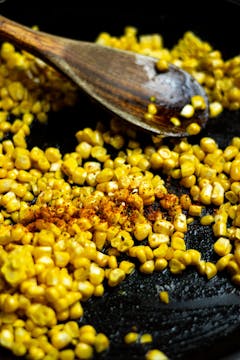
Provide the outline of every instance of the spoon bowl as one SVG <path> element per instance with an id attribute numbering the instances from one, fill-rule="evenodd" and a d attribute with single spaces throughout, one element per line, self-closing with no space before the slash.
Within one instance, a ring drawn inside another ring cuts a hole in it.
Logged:
<path id="1" fill-rule="evenodd" d="M 37 31 L 4 17 L 0 15 L 0 37 L 13 43 L 19 47 L 33 54 L 46 62 L 64 74 L 90 96 L 120 118 L 143 130 L 162 137 L 170 136 L 174 137 L 188 136 L 187 126 L 193 122 L 199 124 L 202 129 L 208 120 L 208 99 L 203 88 L 189 73 L 176 66 L 170 64 L 165 72 L 159 72 L 156 65 L 157 59 L 132 52 L 117 49 L 95 43 L 80 41 L 50 34 L 41 31 Z M 184 118 L 180 114 L 184 106 L 191 103 L 191 99 L 195 94 L 203 97 L 207 107 L 202 110 L 196 110 L 191 118 Z M 148 105 L 153 102 L 157 114 L 148 114 Z M 179 126 L 175 126 L 170 120 L 173 116 L 181 121 Z"/>

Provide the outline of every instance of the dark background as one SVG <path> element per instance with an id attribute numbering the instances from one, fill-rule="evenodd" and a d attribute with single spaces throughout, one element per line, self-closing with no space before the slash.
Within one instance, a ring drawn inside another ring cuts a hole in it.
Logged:
<path id="1" fill-rule="evenodd" d="M 109 352 L 97 358 L 103 360 L 143 360 L 147 350 L 152 347 L 160 348 L 173 360 L 221 360 L 240 360 L 240 290 L 231 284 L 227 275 L 221 275 L 207 281 L 189 268 L 181 277 L 172 276 L 167 270 L 162 274 L 156 274 L 145 276 L 136 272 L 130 276 L 118 287 L 107 291 L 102 299 L 92 299 L 85 304 L 85 314 L 80 323 L 91 323 L 99 331 L 105 332 L 111 338 L 111 348 Z M 121 1 L 103 2 L 69 0 L 61 2 L 48 0 L 48 1 L 5 0 L 0 3 L 0 13 L 27 26 L 39 25 L 40 30 L 67 37 L 84 40 L 94 41 L 100 32 L 105 31 L 117 36 L 122 34 L 124 27 L 129 25 L 137 27 L 140 34 L 162 33 L 166 46 L 171 48 L 185 32 L 189 29 L 221 51 L 225 59 L 239 54 L 239 28 L 240 8 L 237 1 L 165 1 Z M 93 106 L 88 98 L 76 108 L 64 110 L 61 114 L 51 114 L 48 126 L 35 126 L 29 141 L 30 145 L 37 144 L 41 146 L 56 145 L 64 150 L 74 149 L 75 143 L 74 134 L 77 129 L 90 124 L 94 125 L 96 121 L 108 116 L 103 110 Z M 214 137 L 221 146 L 226 146 L 233 136 L 240 136 L 239 119 L 239 112 L 225 112 L 218 118 L 211 121 L 202 134 Z M 188 245 L 199 249 L 204 255 L 204 259 L 215 260 L 211 247 L 214 241 L 211 229 L 194 222 L 187 238 Z M 153 336 L 153 344 L 144 346 L 139 344 L 128 346 L 124 345 L 123 336 L 135 325 L 140 333 L 150 332 Z M 160 289 L 168 290 L 171 300 L 169 305 L 159 304 L 158 293 Z M 0 360 L 12 360 L 14 356 L 0 348 Z M 148 138 L 145 133 L 142 139 L 147 142 Z M 179 192 L 177 185 L 172 190 Z M 198 141 L 197 137 L 192 141 Z"/>

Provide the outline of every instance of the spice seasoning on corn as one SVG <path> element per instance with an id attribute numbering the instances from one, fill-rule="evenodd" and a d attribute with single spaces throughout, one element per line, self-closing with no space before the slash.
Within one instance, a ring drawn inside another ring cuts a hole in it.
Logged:
<path id="1" fill-rule="evenodd" d="M 189 266 L 194 267 L 199 274 L 211 280 L 219 271 L 227 271 L 233 283 L 240 286 L 240 207 L 239 203 L 240 185 L 240 138 L 235 136 L 225 149 L 221 149 L 211 137 L 203 137 L 198 144 L 191 145 L 187 139 L 178 139 L 170 148 L 157 140 L 142 149 L 133 129 L 126 129 L 124 137 L 117 121 L 113 119 L 108 129 L 99 123 L 94 130 L 88 127 L 79 130 L 76 134 L 78 144 L 72 152 L 63 154 L 55 146 L 42 149 L 36 146 L 28 148 L 27 137 L 31 132 L 31 124 L 35 118 L 46 123 L 49 110 L 57 111 L 64 105 L 73 105 L 77 98 L 76 89 L 46 64 L 25 52 L 18 52 L 10 43 L 3 43 L 1 49 L 0 84 L 0 201 L 0 345 L 9 349 L 17 356 L 26 356 L 30 359 L 92 359 L 96 353 L 106 352 L 110 345 L 109 334 L 100 333 L 91 325 L 79 325 L 75 320 L 84 316 L 84 304 L 89 298 L 103 296 L 106 286 L 115 287 L 136 269 L 148 276 L 155 271 L 160 272 L 168 268 L 172 274 L 180 274 Z M 240 107 L 237 75 L 240 62 L 238 56 L 224 63 L 220 54 L 189 31 L 172 50 L 164 49 L 161 35 L 141 36 L 138 41 L 136 28 L 127 27 L 124 35 L 118 39 L 105 33 L 99 35 L 97 42 L 157 57 L 159 69 L 166 70 L 167 63 L 174 63 L 189 71 L 205 88 L 209 96 L 211 116 L 216 116 L 225 108 L 234 110 Z M 207 261 L 197 249 L 188 248 L 185 237 L 191 222 L 198 218 L 202 226 L 212 226 L 214 237 L 213 248 L 218 257 L 217 263 Z M 178 181 L 189 193 L 179 197 L 169 192 L 161 175 Z M 152 335 L 147 333 L 142 335 L 132 331 L 125 336 L 124 341 L 128 345 L 139 340 L 143 345 L 152 341 Z M 203 109 L 205 105 L 201 98 L 195 96 L 183 114 L 188 117 L 197 109 Z M 168 359 L 160 350 L 153 349 L 146 352 L 146 360 Z M 153 98 L 146 112 L 151 117 L 156 111 Z M 189 129 L 189 134 L 196 135 L 200 130 L 194 122 Z M 162 302 L 168 303 L 168 292 L 162 291 L 159 296 Z M 208 205 L 214 205 L 217 209 L 212 215 L 205 211 Z M 116 156 L 110 155 L 109 146 L 115 148 Z M 179 119 L 171 119 L 174 125 L 179 126 Z"/>

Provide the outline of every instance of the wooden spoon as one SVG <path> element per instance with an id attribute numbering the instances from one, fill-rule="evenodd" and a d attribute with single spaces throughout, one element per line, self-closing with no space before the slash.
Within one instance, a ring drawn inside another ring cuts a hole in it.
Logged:
<path id="1" fill-rule="evenodd" d="M 208 120 L 208 109 L 195 111 L 194 116 L 189 119 L 183 118 L 179 115 L 183 107 L 190 102 L 193 95 L 201 95 L 208 105 L 208 99 L 203 89 L 197 81 L 189 74 L 176 66 L 170 65 L 168 70 L 160 73 L 156 67 L 157 59 L 128 51 L 120 50 L 94 43 L 74 40 L 34 30 L 0 15 L 0 37 L 35 55 L 63 73 L 89 95 L 121 118 L 142 129 L 161 136 L 187 136 L 186 127 L 192 122 L 196 122 L 203 128 Z M 147 108 L 153 97 L 158 112 L 150 119 L 146 119 Z M 174 126 L 170 121 L 170 117 L 178 117 L 181 121 L 181 126 Z"/>

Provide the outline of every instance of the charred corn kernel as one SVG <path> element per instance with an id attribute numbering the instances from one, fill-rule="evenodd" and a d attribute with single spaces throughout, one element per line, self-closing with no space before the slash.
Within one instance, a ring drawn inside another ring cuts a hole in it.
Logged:
<path id="1" fill-rule="evenodd" d="M 180 199 L 180 203 L 182 207 L 184 210 L 188 210 L 192 202 L 190 196 L 188 194 L 185 194 L 181 195 Z"/>
<path id="2" fill-rule="evenodd" d="M 170 303 L 169 302 L 169 293 L 166 291 L 161 291 L 159 294 L 159 295 L 161 302 L 165 303 L 166 304 Z"/>
<path id="3" fill-rule="evenodd" d="M 152 350 L 148 350 L 145 356 L 145 359 L 148 360 L 168 360 L 168 357 L 161 351 L 157 349 L 150 349 Z"/>
<path id="4" fill-rule="evenodd" d="M 93 347 L 88 344 L 81 342 L 80 342 L 76 345 L 75 350 L 75 354 L 77 358 L 83 360 L 87 360 L 92 358 L 94 353 L 93 348 Z"/>
<path id="5" fill-rule="evenodd" d="M 220 257 L 227 255 L 231 252 L 232 246 L 229 239 L 227 238 L 221 237 L 214 243 L 213 248 L 214 246 L 214 250 Z"/>
<path id="6" fill-rule="evenodd" d="M 131 332 L 127 333 L 124 337 L 124 342 L 127 344 L 132 344 L 137 342 L 139 337 L 139 334 L 136 332 Z"/>

